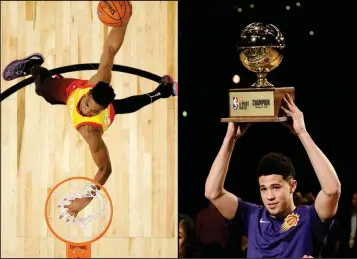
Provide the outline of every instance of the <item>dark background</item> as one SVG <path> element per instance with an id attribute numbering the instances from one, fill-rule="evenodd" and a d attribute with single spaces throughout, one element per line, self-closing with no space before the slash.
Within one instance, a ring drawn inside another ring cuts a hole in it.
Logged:
<path id="1" fill-rule="evenodd" d="M 250 23 L 259 21 L 276 25 L 285 37 L 286 49 L 283 61 L 278 68 L 268 75 L 268 80 L 276 86 L 293 86 L 296 90 L 296 104 L 304 114 L 306 127 L 315 142 L 334 165 L 342 185 L 340 208 L 344 208 L 350 204 L 352 194 L 356 189 L 356 135 L 356 90 L 357 86 L 356 51 L 356 9 L 354 1 L 347 2 L 339 1 L 300 1 L 301 7 L 296 7 L 296 1 L 251 0 L 207 2 L 197 1 L 179 1 L 179 80 L 180 84 L 179 113 L 179 211 L 193 217 L 201 208 L 207 206 L 204 194 L 205 181 L 211 166 L 219 150 L 226 132 L 227 124 L 220 122 L 221 117 L 228 117 L 228 89 L 238 87 L 247 87 L 255 81 L 255 74 L 242 67 L 235 48 L 240 30 Z M 282 124 L 262 123 L 253 125 L 237 143 L 230 164 L 225 186 L 226 189 L 248 201 L 260 203 L 260 196 L 255 172 L 258 162 L 263 155 L 269 152 L 281 152 L 291 158 L 296 169 L 298 184 L 297 191 L 306 192 L 311 191 L 317 196 L 320 186 L 306 153 L 298 138 L 294 136 Z M 240 75 L 242 81 L 237 85 L 233 84 L 232 77 L 236 74 Z M 187 111 L 187 117 L 182 116 L 183 111 Z M 242 8 L 242 12 L 238 13 L 237 8 Z M 255 8 L 250 8 L 249 4 L 254 4 Z M 286 10 L 286 5 L 290 5 L 290 10 Z M 313 37 L 308 33 L 314 31 Z"/>

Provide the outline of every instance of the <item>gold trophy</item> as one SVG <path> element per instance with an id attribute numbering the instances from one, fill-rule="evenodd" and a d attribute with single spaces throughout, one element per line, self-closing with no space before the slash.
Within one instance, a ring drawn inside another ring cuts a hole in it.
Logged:
<path id="1" fill-rule="evenodd" d="M 229 90 L 229 118 L 222 118 L 220 122 L 282 122 L 287 120 L 287 117 L 283 115 L 281 109 L 282 99 L 286 94 L 290 94 L 293 100 L 295 100 L 295 91 L 294 87 L 276 87 L 267 80 L 267 74 L 279 66 L 283 58 L 283 52 L 285 48 L 285 43 L 283 35 L 277 27 L 271 24 L 265 25 L 261 23 L 251 23 L 242 30 L 240 35 L 240 39 L 237 45 L 237 50 L 239 54 L 239 58 L 245 68 L 257 74 L 257 81 L 248 88 L 238 88 Z"/>

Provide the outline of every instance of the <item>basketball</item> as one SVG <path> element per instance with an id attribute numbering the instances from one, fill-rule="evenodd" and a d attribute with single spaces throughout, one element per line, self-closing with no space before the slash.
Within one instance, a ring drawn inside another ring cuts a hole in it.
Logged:
<path id="1" fill-rule="evenodd" d="M 132 5 L 130 1 L 100 1 L 97 7 L 97 14 L 100 21 L 104 24 L 111 27 L 117 27 L 122 25 L 122 24 L 127 22 L 130 18 L 132 14 Z"/>

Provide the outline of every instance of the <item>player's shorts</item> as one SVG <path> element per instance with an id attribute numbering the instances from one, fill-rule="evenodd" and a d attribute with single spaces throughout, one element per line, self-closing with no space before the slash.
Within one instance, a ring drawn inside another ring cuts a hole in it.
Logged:
<path id="1" fill-rule="evenodd" d="M 82 80 L 71 78 L 61 78 L 57 76 L 55 77 L 46 79 L 46 80 L 37 91 L 37 95 L 38 94 L 44 98 L 47 102 L 53 105 L 66 105 L 66 102 L 68 98 L 70 91 L 70 89 L 74 87 L 73 86 L 77 84 L 81 85 L 85 84 L 88 80 Z"/>

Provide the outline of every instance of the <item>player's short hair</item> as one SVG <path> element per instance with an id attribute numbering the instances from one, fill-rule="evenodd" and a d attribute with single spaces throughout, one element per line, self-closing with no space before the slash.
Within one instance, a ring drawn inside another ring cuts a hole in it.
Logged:
<path id="1" fill-rule="evenodd" d="M 116 95 L 114 91 L 114 90 L 110 84 L 103 82 L 98 82 L 91 90 L 90 92 L 93 98 L 93 99 L 97 104 L 102 106 L 106 108 L 108 107 L 110 103 L 112 103 Z"/>
<path id="2" fill-rule="evenodd" d="M 290 177 L 293 179 L 295 178 L 295 172 L 294 167 L 291 160 L 287 157 L 280 153 L 276 153 L 272 152 L 273 153 L 269 153 L 262 157 L 258 165 L 257 174 L 258 180 L 260 176 L 265 176 L 274 174 L 281 175 L 285 181 L 286 179 Z"/>
<path id="3" fill-rule="evenodd" d="M 179 218 L 178 222 L 182 227 L 183 228 L 186 235 L 186 253 L 185 257 L 191 258 L 195 258 L 200 257 L 197 249 L 195 235 L 195 226 L 193 221 L 189 215 L 183 214 L 179 214 Z"/>

